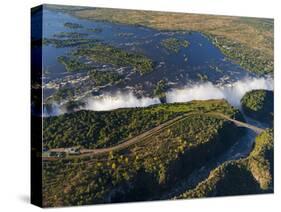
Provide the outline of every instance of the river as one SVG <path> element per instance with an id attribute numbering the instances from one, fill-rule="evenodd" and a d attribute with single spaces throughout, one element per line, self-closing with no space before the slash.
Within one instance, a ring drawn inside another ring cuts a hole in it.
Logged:
<path id="1" fill-rule="evenodd" d="M 43 38 L 57 38 L 56 35 L 60 33 L 69 32 L 83 33 L 87 35 L 86 38 L 95 39 L 99 41 L 130 52 L 140 53 L 152 59 L 155 64 L 154 70 L 150 73 L 142 76 L 136 73 L 131 73 L 124 77 L 128 79 L 125 83 L 115 86 L 109 86 L 104 90 L 108 92 L 116 90 L 123 92 L 132 87 L 134 91 L 139 92 L 145 95 L 159 80 L 166 79 L 172 88 L 174 88 L 200 81 L 200 77 L 205 76 L 209 82 L 220 85 L 235 82 L 243 78 L 256 75 L 243 69 L 243 68 L 227 59 L 215 45 L 203 34 L 198 32 L 182 31 L 162 31 L 146 27 L 120 24 L 101 21 L 86 20 L 77 18 L 67 13 L 48 9 L 43 9 Z M 64 66 L 56 60 L 60 56 L 69 54 L 76 47 L 70 48 L 57 48 L 51 45 L 43 45 L 43 77 L 44 83 L 59 80 L 67 76 L 71 76 L 75 77 L 76 73 L 70 73 L 66 71 Z M 191 44 L 186 48 L 181 48 L 179 52 L 175 53 L 169 51 L 162 45 L 162 41 L 169 38 L 175 38 L 179 40 L 186 40 Z M 64 26 L 65 23 L 74 23 L 83 26 L 77 29 L 71 29 Z M 45 88 L 44 92 L 44 96 L 48 96 L 52 94 L 54 90 Z M 87 74 L 82 71 L 78 77 L 82 77 Z M 98 33 L 89 30 L 91 29 L 99 29 Z M 103 66 L 107 64 L 99 64 Z"/>
<path id="2" fill-rule="evenodd" d="M 43 12 L 43 38 L 55 38 L 55 34 L 63 32 L 75 32 L 87 34 L 87 38 L 95 39 L 99 41 L 122 49 L 131 52 L 138 52 L 152 59 L 156 64 L 155 69 L 150 73 L 142 76 L 138 74 L 134 73 L 127 76 L 129 79 L 126 84 L 106 88 L 105 91 L 109 92 L 114 89 L 120 91 L 126 91 L 127 87 L 132 87 L 136 90 L 141 89 L 143 94 L 150 89 L 150 85 L 155 85 L 160 79 L 166 79 L 173 88 L 176 88 L 201 81 L 197 75 L 207 76 L 207 81 L 219 86 L 228 84 L 232 84 L 244 78 L 251 77 L 255 77 L 255 74 L 249 72 L 226 58 L 220 51 L 204 34 L 197 32 L 193 32 L 161 31 L 147 27 L 127 25 L 107 22 L 103 21 L 90 21 L 77 18 L 67 13 L 44 9 Z M 247 128 L 246 136 L 244 136 L 226 152 L 193 172 L 187 179 L 175 186 L 174 190 L 163 195 L 163 199 L 171 198 L 190 188 L 194 187 L 201 181 L 208 177 L 210 171 L 226 161 L 239 159 L 247 156 L 251 151 L 256 134 Z M 66 55 L 75 48 L 56 48 L 53 46 L 43 46 L 43 69 L 48 71 L 43 73 L 43 83 L 47 83 L 62 79 L 71 75 L 80 77 L 85 77 L 86 73 L 81 71 L 80 75 L 67 72 L 62 64 L 57 61 L 58 56 Z M 181 40 L 188 40 L 190 44 L 188 48 L 183 48 L 176 54 L 170 52 L 161 45 L 162 40 L 172 37 Z M 68 29 L 63 24 L 67 22 L 79 24 L 83 27 L 77 29 Z M 261 127 L 268 127 L 263 124 L 255 121 L 245 116 L 246 122 Z M 55 91 L 45 88 L 44 95 L 49 96 Z M 98 32 L 89 31 L 89 29 L 102 29 Z"/>

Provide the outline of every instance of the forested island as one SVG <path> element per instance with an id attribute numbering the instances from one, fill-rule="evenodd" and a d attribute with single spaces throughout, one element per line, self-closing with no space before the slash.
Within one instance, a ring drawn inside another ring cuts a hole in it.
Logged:
<path id="1" fill-rule="evenodd" d="M 273 91 L 263 90 L 254 90 L 245 94 L 241 101 L 243 110 L 248 116 L 252 117 L 261 121 L 266 122 L 271 126 L 273 126 L 273 110 L 274 108 Z"/>

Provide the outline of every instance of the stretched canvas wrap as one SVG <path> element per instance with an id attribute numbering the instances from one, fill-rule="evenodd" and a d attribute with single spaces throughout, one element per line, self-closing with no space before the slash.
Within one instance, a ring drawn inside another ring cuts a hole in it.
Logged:
<path id="1" fill-rule="evenodd" d="M 273 19 L 177 13 L 51 5 L 37 6 L 31 10 L 31 78 L 32 160 L 31 199 L 32 203 L 42 207 L 54 207 L 155 200 L 168 200 L 253 194 L 273 193 L 273 45 L 273 37 L 274 23 Z"/>

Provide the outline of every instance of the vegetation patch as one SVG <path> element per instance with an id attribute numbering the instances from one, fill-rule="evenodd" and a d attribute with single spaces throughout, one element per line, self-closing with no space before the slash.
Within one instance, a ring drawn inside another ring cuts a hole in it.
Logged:
<path id="1" fill-rule="evenodd" d="M 92 39 L 83 38 L 79 37 L 81 38 L 76 38 L 62 39 L 48 38 L 44 38 L 42 43 L 44 44 L 42 45 L 51 45 L 55 47 L 56 48 L 75 47 L 91 43 L 95 43 L 99 41 L 98 40 Z"/>
<path id="2" fill-rule="evenodd" d="M 231 123 L 222 118 L 201 114 L 193 114 L 170 125 L 158 132 L 141 140 L 140 144 L 130 146 L 124 150 L 114 151 L 98 156 L 87 157 L 72 159 L 64 159 L 44 162 L 43 177 L 44 184 L 43 189 L 44 206 L 63 206 L 75 204 L 79 205 L 91 203 L 98 203 L 132 201 L 143 200 L 157 196 L 162 192 L 172 188 L 175 182 L 189 174 L 198 167 L 233 144 L 241 134 L 241 130 Z M 142 129 L 147 128 L 149 123 L 160 123 L 164 119 L 168 120 L 176 114 L 195 111 L 220 111 L 226 114 L 233 115 L 238 112 L 222 100 L 213 100 L 211 101 L 196 101 L 184 104 L 164 104 L 147 108 L 131 109 L 123 109 L 107 112 L 97 112 L 96 116 L 104 115 L 100 119 L 107 119 L 109 124 L 113 122 L 119 125 L 119 129 L 108 126 L 110 133 L 102 134 L 107 137 L 111 135 L 119 136 L 129 128 L 132 134 L 137 130 L 142 131 Z M 91 120 L 92 130 L 94 136 L 105 127 L 96 127 L 95 123 L 103 123 L 96 120 L 91 111 L 80 111 L 75 113 L 76 117 L 68 117 L 72 114 L 55 117 L 57 120 L 44 119 L 44 126 L 52 127 L 47 130 L 55 136 L 59 131 L 64 132 L 61 136 L 69 134 L 65 130 L 73 126 L 78 130 L 83 130 L 84 126 L 79 125 Z M 60 124 L 60 126 L 48 125 L 51 123 Z M 67 122 L 63 120 L 68 116 Z M 221 105 L 216 109 L 215 105 Z M 84 133 L 79 132 L 76 136 Z"/>
<path id="3" fill-rule="evenodd" d="M 181 40 L 176 38 L 169 38 L 165 39 L 161 42 L 162 46 L 168 50 L 168 51 L 173 53 L 177 53 L 179 52 L 181 48 L 186 48 L 190 45 L 189 41 L 185 40 Z"/>
<path id="4" fill-rule="evenodd" d="M 74 38 L 76 39 L 88 36 L 89 35 L 85 33 L 71 32 L 59 32 L 61 33 L 57 33 L 53 35 L 54 37 L 59 38 Z"/>
<path id="5" fill-rule="evenodd" d="M 263 51 L 264 50 L 249 48 L 245 48 L 245 45 L 229 40 L 222 36 L 210 36 L 211 39 L 214 44 L 219 47 L 220 50 L 231 59 L 236 62 L 243 67 L 248 70 L 256 73 L 260 75 L 269 74 L 269 73 L 273 73 L 273 58 L 269 55 L 265 55 Z"/>
<path id="6" fill-rule="evenodd" d="M 57 48 L 72 47 L 78 47 L 74 50 L 67 56 L 59 56 L 57 60 L 65 66 L 67 71 L 71 72 L 86 69 L 92 67 L 78 59 L 81 57 L 87 57 L 88 59 L 97 63 L 114 65 L 120 67 L 125 66 L 129 66 L 133 68 L 142 75 L 153 71 L 154 65 L 153 61 L 147 57 L 141 54 L 128 52 L 119 48 L 114 47 L 106 44 L 99 43 L 99 41 L 94 39 L 80 38 L 58 39 L 47 38 L 43 39 L 43 45 L 52 45 Z"/>
<path id="7" fill-rule="evenodd" d="M 100 33 L 104 30 L 101 28 L 88 28 L 87 30 L 90 32 L 96 33 Z"/>
<path id="8" fill-rule="evenodd" d="M 208 76 L 205 74 L 197 73 L 197 76 L 200 81 L 207 81 L 208 80 Z"/>
<path id="9" fill-rule="evenodd" d="M 246 115 L 255 119 L 265 122 L 269 123 L 272 127 L 273 123 L 273 102 L 274 104 L 273 95 L 273 91 L 263 90 L 253 90 L 251 91 L 246 93 L 241 100 L 242 108 Z"/>
<path id="10" fill-rule="evenodd" d="M 75 93 L 73 89 L 65 87 L 59 89 L 54 93 L 53 98 L 53 99 L 55 102 L 59 102 L 66 99 L 70 99 L 74 97 Z"/>
<path id="11" fill-rule="evenodd" d="M 64 22 L 64 27 L 72 29 L 77 29 L 82 28 L 84 27 L 80 24 L 76 23 L 66 22 L 65 24 Z"/>
<path id="12" fill-rule="evenodd" d="M 273 54 L 274 38 L 273 40 L 274 23 L 273 19 L 247 18 L 239 17 L 189 14 L 178 13 L 156 12 L 146 11 L 128 10 L 97 8 L 93 9 L 90 8 L 82 10 L 72 11 L 72 14 L 80 18 L 83 18 L 91 20 L 102 20 L 125 24 L 140 25 L 155 28 L 161 30 L 171 30 L 176 31 L 181 30 L 201 32 L 211 37 L 215 45 L 219 47 L 227 57 L 237 62 L 243 67 L 252 72 L 260 74 L 273 73 L 273 62 L 274 58 Z"/>
<path id="13" fill-rule="evenodd" d="M 66 71 L 70 72 L 74 72 L 78 71 L 91 69 L 92 66 L 80 60 L 79 58 L 75 57 L 64 56 L 60 56 L 57 58 L 58 62 L 59 62 L 65 66 Z"/>
<path id="14" fill-rule="evenodd" d="M 74 57 L 75 56 L 85 56 L 94 61 L 98 63 L 112 64 L 113 65 L 121 67 L 124 66 L 130 66 L 140 73 L 141 75 L 146 74 L 152 71 L 154 66 L 152 60 L 143 55 L 135 53 L 131 53 L 115 47 L 109 45 L 97 43 L 97 44 L 92 45 L 88 45 L 87 47 L 80 48 L 73 52 Z"/>
<path id="15" fill-rule="evenodd" d="M 109 84 L 115 84 L 122 80 L 121 76 L 115 71 L 102 71 L 92 70 L 88 72 L 88 74 L 91 80 L 94 81 L 95 85 L 97 86 L 101 86 Z"/>
<path id="16" fill-rule="evenodd" d="M 194 198 L 218 196 L 235 195 L 251 194 L 262 193 L 273 193 L 273 130 L 270 128 L 256 137 L 255 145 L 253 150 L 247 158 L 223 163 L 222 165 L 212 171 L 207 179 L 203 181 L 199 184 L 195 188 L 184 193 L 176 198 Z"/>
<path id="17" fill-rule="evenodd" d="M 74 113 L 66 114 L 56 117 L 50 117 L 44 118 L 44 146 L 50 148 L 78 146 L 79 145 L 87 148 L 108 147 L 117 144 L 125 139 L 128 139 L 163 123 L 182 114 L 192 112 L 208 112 L 217 111 L 232 116 L 239 114 L 238 111 L 233 108 L 225 101 L 214 100 L 212 101 L 195 101 L 191 103 L 180 103 L 159 105 L 143 108 L 135 108 L 119 109 L 111 111 L 102 112 L 88 111 L 79 111 Z M 68 90 L 58 90 L 57 96 L 61 94 L 63 99 L 70 92 L 69 96 L 74 94 Z M 117 128 L 114 126 L 120 126 Z"/>
<path id="18" fill-rule="evenodd" d="M 158 97 L 161 101 L 162 103 L 166 103 L 166 92 L 168 88 L 167 81 L 165 80 L 161 80 L 156 84 L 153 94 L 154 92 L 154 96 Z"/>

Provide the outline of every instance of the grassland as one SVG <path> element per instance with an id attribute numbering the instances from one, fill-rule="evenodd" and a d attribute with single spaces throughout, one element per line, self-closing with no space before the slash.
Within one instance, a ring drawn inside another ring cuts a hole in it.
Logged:
<path id="1" fill-rule="evenodd" d="M 160 131 L 147 138 L 143 138 L 138 144 L 130 146 L 124 150 L 118 150 L 102 155 L 71 159 L 67 158 L 58 160 L 44 161 L 43 176 L 43 200 L 44 206 L 62 206 L 112 202 L 135 201 L 158 197 L 161 192 L 171 189 L 174 183 L 190 174 L 194 170 L 215 156 L 223 152 L 235 142 L 244 132 L 238 127 L 222 118 L 200 114 L 191 114 L 191 115 Z M 182 104 L 162 104 L 147 108 L 131 109 L 119 109 L 115 111 L 96 113 L 103 119 L 107 118 L 106 126 L 114 121 L 120 128 L 118 129 L 108 126 L 109 134 L 105 132 L 105 136 L 113 135 L 118 136 L 125 132 L 128 127 L 133 135 L 135 128 L 141 131 L 157 122 L 161 123 L 164 119 L 174 114 L 198 111 L 216 111 L 233 116 L 239 116 L 239 113 L 226 102 L 222 100 L 211 100 L 209 101 L 198 101 Z M 88 111 L 82 111 L 75 117 L 70 114 L 57 117 L 44 119 L 44 126 L 54 135 L 59 134 L 60 130 L 65 135 L 68 128 L 72 125 L 74 130 L 81 130 L 86 127 L 80 125 L 85 122 L 89 123 L 86 128 L 100 122 L 96 122 L 92 112 Z M 98 125 L 96 131 L 91 133 L 96 134 L 105 128 Z M 48 122 L 57 124 L 49 126 Z M 76 136 L 84 133 L 75 133 Z M 152 116 L 152 121 L 148 118 Z M 69 124 L 64 128 L 64 124 Z"/>
<path id="2" fill-rule="evenodd" d="M 91 20 L 100 20 L 126 24 L 139 25 L 145 26 L 161 30 L 177 30 L 198 31 L 203 33 L 209 37 L 218 48 L 232 60 L 238 63 L 243 67 L 250 71 L 261 74 L 273 73 L 273 45 L 273 37 L 274 23 L 272 19 L 248 18 L 225 16 L 201 15 L 178 13 L 155 12 L 149 11 L 123 10 L 98 8 L 90 9 L 92 8 L 85 9 L 84 9 L 75 11 L 75 10 L 70 11 L 74 16 Z"/>

